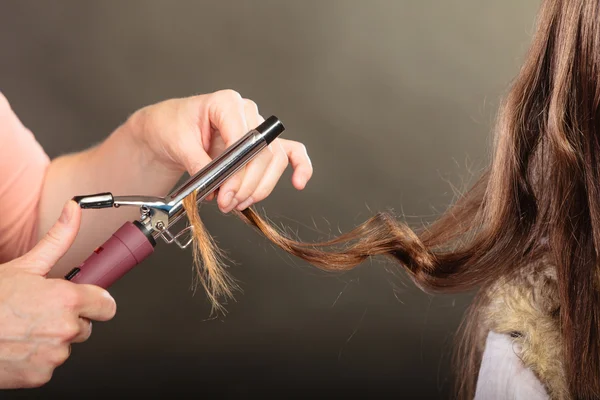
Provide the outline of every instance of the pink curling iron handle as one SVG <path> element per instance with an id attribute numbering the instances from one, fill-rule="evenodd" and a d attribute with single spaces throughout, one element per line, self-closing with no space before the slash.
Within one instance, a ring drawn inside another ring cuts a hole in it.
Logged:
<path id="1" fill-rule="evenodd" d="M 90 284 L 96 285 L 106 289 L 154 252 L 155 243 L 153 238 L 145 233 L 140 224 L 136 222 L 127 222 L 118 230 L 103 244 L 96 249 L 88 259 L 68 273 L 64 278 L 75 283 Z"/>

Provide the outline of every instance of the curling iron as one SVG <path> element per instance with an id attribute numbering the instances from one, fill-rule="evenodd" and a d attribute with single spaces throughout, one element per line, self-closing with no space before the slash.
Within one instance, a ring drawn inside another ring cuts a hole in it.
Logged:
<path id="1" fill-rule="evenodd" d="M 96 249 L 86 260 L 67 274 L 64 279 L 77 283 L 96 285 L 106 289 L 152 254 L 156 245 L 156 239 L 161 238 L 168 244 L 174 243 L 184 250 L 193 240 L 193 236 L 186 240 L 180 240 L 193 229 L 191 225 L 186 227 L 177 234 L 172 234 L 170 230 L 185 214 L 182 201 L 189 195 L 196 191 L 196 201 L 200 202 L 217 189 L 230 177 L 247 164 L 285 130 L 284 126 L 275 116 L 271 116 L 256 128 L 251 130 L 212 161 L 165 197 L 139 196 L 114 196 L 111 192 L 73 197 L 82 209 L 97 209 L 127 206 L 140 207 L 140 219 L 132 222 L 128 221 L 115 231 L 107 241 Z"/>

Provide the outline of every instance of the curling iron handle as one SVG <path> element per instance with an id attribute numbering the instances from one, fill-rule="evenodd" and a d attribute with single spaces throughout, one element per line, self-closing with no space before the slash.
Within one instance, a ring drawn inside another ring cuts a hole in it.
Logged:
<path id="1" fill-rule="evenodd" d="M 155 243 L 153 239 L 146 236 L 140 227 L 131 222 L 127 222 L 116 231 L 105 243 L 97 248 L 91 256 L 80 265 L 68 273 L 64 278 L 74 283 L 91 284 L 96 285 L 106 289 L 146 258 L 153 253 Z"/>

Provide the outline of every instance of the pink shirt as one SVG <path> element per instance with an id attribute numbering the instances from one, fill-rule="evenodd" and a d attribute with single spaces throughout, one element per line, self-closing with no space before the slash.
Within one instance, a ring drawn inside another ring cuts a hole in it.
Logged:
<path id="1" fill-rule="evenodd" d="M 38 205 L 46 170 L 50 161 L 46 154 L 31 132 L 21 122 L 12 110 L 6 98 L 0 92 L 0 208 L 2 212 L 0 216 L 0 264 L 18 257 L 26 252 L 36 243 L 37 235 Z"/>

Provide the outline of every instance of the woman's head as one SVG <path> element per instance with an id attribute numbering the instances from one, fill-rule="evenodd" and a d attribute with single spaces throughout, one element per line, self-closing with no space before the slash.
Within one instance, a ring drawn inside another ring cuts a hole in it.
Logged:
<path id="1" fill-rule="evenodd" d="M 459 374 L 462 395 L 473 397 L 480 357 L 472 343 L 477 335 L 474 324 L 478 308 L 484 303 L 486 290 L 501 278 L 508 278 L 543 254 L 557 266 L 560 314 L 566 375 L 571 392 L 575 398 L 600 397 L 600 301 L 598 275 L 600 239 L 600 6 L 597 0 L 546 0 L 542 4 L 533 41 L 522 68 L 515 80 L 499 112 L 492 163 L 476 184 L 430 226 L 414 231 L 387 213 L 380 213 L 351 232 L 325 243 L 309 244 L 285 236 L 249 208 L 239 215 L 282 249 L 323 269 L 339 271 L 350 269 L 372 256 L 383 255 L 398 263 L 422 289 L 432 292 L 457 292 L 479 288 L 481 294 L 473 305 L 471 316 L 467 318 L 465 340 L 460 348 Z M 192 218 L 195 229 L 200 279 L 217 306 L 220 295 L 230 296 L 233 280 L 227 278 L 209 238 L 204 232 L 199 219 Z M 191 198 L 185 203 L 189 215 L 197 215 L 195 199 Z"/>
<path id="2" fill-rule="evenodd" d="M 571 390 L 581 397 L 600 397 L 599 299 L 598 294 L 598 260 L 600 245 L 600 3 L 592 0 L 550 0 L 543 2 L 533 43 L 522 70 L 509 94 L 498 125 L 495 159 L 491 171 L 486 200 L 489 204 L 488 218 L 499 223 L 511 221 L 509 226 L 523 239 L 517 248 L 526 250 L 540 244 L 546 239 L 557 266 L 560 306 L 560 318 L 563 337 L 566 368 Z"/>

